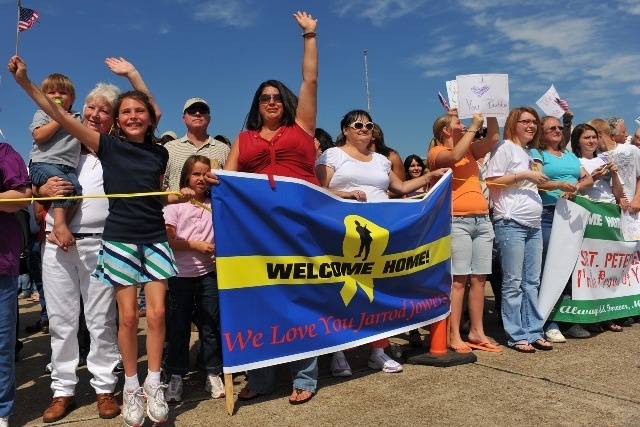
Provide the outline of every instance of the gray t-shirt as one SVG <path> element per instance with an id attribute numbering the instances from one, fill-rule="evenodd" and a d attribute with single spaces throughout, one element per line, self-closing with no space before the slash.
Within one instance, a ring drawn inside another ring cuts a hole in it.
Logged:
<path id="1" fill-rule="evenodd" d="M 53 136 L 45 142 L 37 144 L 34 140 L 30 156 L 30 161 L 36 163 L 60 164 L 70 166 L 75 168 L 78 164 L 80 153 L 80 142 L 63 128 L 59 128 Z M 43 110 L 37 110 L 34 115 L 32 123 L 29 127 L 31 134 L 37 128 L 42 126 L 51 122 L 52 118 L 48 116 Z M 82 123 L 82 117 L 80 113 L 71 111 L 72 116 Z"/>

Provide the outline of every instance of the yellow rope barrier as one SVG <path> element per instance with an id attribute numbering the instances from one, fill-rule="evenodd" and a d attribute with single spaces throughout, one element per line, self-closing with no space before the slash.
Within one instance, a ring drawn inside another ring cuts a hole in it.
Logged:
<path id="1" fill-rule="evenodd" d="M 88 199 L 107 198 L 126 198 L 150 196 L 176 195 L 180 196 L 182 194 L 176 191 L 168 192 L 161 192 L 135 193 L 123 194 L 115 194 L 93 195 L 64 196 L 42 197 L 22 198 L 4 199 L 0 199 L 0 202 L 34 201 L 70 200 Z"/>

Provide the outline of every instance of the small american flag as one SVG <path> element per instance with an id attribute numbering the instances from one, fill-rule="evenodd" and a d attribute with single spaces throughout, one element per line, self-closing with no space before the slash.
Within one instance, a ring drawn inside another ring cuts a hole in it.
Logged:
<path id="1" fill-rule="evenodd" d="M 568 103 L 564 100 L 559 98 L 555 98 L 555 102 L 565 111 L 569 110 L 569 107 Z"/>
<path id="2" fill-rule="evenodd" d="M 20 7 L 19 11 L 20 11 L 19 21 L 18 28 L 19 26 L 19 31 L 23 31 L 28 29 L 32 27 L 36 23 L 39 16 L 37 12 L 31 9 L 25 8 Z"/>
<path id="3" fill-rule="evenodd" d="M 450 108 L 447 102 L 443 96 L 439 91 L 438 94 L 438 98 L 440 102 L 446 111 L 450 111 Z"/>

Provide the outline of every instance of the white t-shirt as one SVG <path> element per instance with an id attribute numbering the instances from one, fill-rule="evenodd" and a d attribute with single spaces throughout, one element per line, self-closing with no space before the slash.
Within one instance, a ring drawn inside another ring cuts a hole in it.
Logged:
<path id="1" fill-rule="evenodd" d="M 329 184 L 328 188 L 343 191 L 349 191 L 360 190 L 366 192 L 367 200 L 388 199 L 386 192 L 389 186 L 389 174 L 391 170 L 391 162 L 384 156 L 372 151 L 372 160 L 368 162 L 360 161 L 351 157 L 339 147 L 333 147 L 324 151 L 317 161 L 315 165 L 325 165 L 335 170 L 334 174 Z"/>
<path id="2" fill-rule="evenodd" d="M 587 189 L 581 191 L 585 196 L 598 201 L 616 203 L 615 197 L 613 194 L 611 184 L 612 180 L 604 178 L 602 179 L 594 180 L 594 185 Z M 589 174 L 590 174 L 596 169 L 607 163 L 601 157 L 595 157 L 591 159 L 581 158 L 579 159 L 582 165 Z"/>
<path id="3" fill-rule="evenodd" d="M 640 175 L 640 149 L 634 145 L 624 144 L 617 144 L 616 148 L 610 151 L 601 154 L 617 165 L 618 169 L 618 174 L 622 182 L 624 195 L 630 202 L 636 194 L 636 180 Z"/>
<path id="4" fill-rule="evenodd" d="M 533 228 L 540 228 L 542 208 L 542 202 L 538 192 L 537 186 L 528 180 L 520 181 L 518 186 L 489 185 L 490 196 L 494 207 L 493 218 L 498 219 L 513 220 L 522 225 Z M 491 152 L 491 156 L 488 162 L 486 174 L 487 178 L 503 176 L 507 174 L 513 174 L 530 170 L 533 163 L 533 158 L 528 150 L 509 140 L 503 140 L 498 142 Z"/>
<path id="5" fill-rule="evenodd" d="M 106 198 L 86 198 L 80 200 L 80 205 L 76 213 L 68 224 L 68 227 L 71 233 L 102 233 L 109 208 L 109 200 Z M 104 195 L 103 178 L 103 170 L 100 160 L 92 154 L 81 154 L 76 171 L 77 177 L 83 189 L 82 193 L 85 195 Z M 49 209 L 46 219 L 46 230 L 51 232 L 53 225 L 52 209 Z"/>

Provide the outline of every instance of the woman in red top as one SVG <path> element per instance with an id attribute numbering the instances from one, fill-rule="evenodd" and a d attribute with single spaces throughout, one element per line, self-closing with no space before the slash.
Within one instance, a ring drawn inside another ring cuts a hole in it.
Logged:
<path id="1" fill-rule="evenodd" d="M 309 14 L 298 11 L 294 16 L 303 31 L 304 49 L 302 68 L 303 80 L 298 98 L 283 84 L 276 80 L 267 80 L 260 85 L 254 96 L 249 114 L 245 126 L 247 130 L 242 132 L 234 142 L 224 168 L 226 170 L 268 174 L 271 187 L 275 187 L 274 175 L 297 178 L 319 185 L 315 172 L 316 149 L 314 142 L 314 134 L 316 126 L 317 99 L 318 57 L 315 35 L 317 21 Z M 293 379 L 293 392 L 289 398 L 290 404 L 301 404 L 312 398 L 316 391 L 318 367 L 316 357 L 289 363 Z M 272 392 L 275 388 L 275 366 L 251 370 L 247 384 L 238 395 L 239 400 L 250 400 L 260 395 Z"/>
<path id="2" fill-rule="evenodd" d="M 303 80 L 300 90 L 299 98 L 281 82 L 276 80 L 267 80 L 260 85 L 254 96 L 249 114 L 245 124 L 246 131 L 241 132 L 233 144 L 224 168 L 226 170 L 269 174 L 272 187 L 274 184 L 272 175 L 300 178 L 319 186 L 314 170 L 315 160 L 315 147 L 313 139 L 316 126 L 317 101 L 318 58 L 315 34 L 317 21 L 303 11 L 294 15 L 303 32 L 304 48 L 302 67 Z"/>

